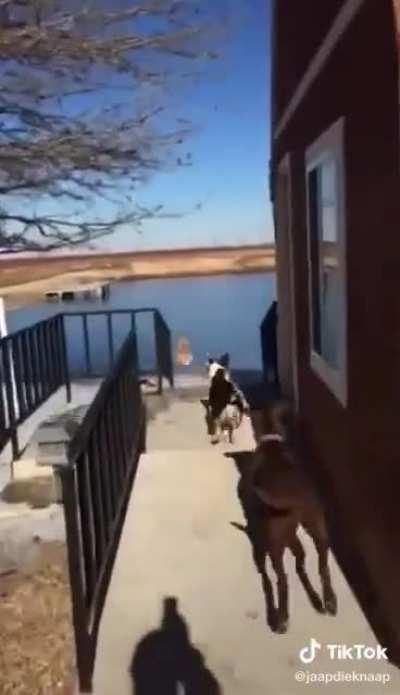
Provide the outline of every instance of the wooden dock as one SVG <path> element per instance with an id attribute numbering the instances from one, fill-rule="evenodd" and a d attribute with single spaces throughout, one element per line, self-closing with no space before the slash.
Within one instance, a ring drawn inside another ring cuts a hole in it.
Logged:
<path id="1" fill-rule="evenodd" d="M 96 299 L 106 300 L 110 295 L 110 283 L 96 282 L 98 283 L 93 283 L 82 285 L 51 289 L 45 292 L 45 298 L 49 301 L 71 301 L 81 299 L 87 300 Z"/>

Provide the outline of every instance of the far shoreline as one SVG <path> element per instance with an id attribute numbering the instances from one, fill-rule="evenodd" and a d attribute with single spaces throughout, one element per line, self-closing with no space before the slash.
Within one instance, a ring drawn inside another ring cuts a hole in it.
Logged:
<path id="1" fill-rule="evenodd" d="M 255 247 L 232 247 L 222 248 L 171 251 L 152 253 L 113 254 L 106 256 L 75 256 L 55 258 L 28 259 L 16 259 L 12 262 L 4 262 L 0 264 L 0 296 L 4 297 L 8 305 L 35 302 L 41 299 L 49 291 L 71 290 L 81 288 L 90 283 L 105 283 L 130 282 L 218 276 L 269 273 L 275 272 L 275 248 L 266 245 Z"/>
<path id="2" fill-rule="evenodd" d="M 194 272 L 185 271 L 167 274 L 147 274 L 122 277 L 109 283 L 125 282 L 124 281 L 130 282 L 149 280 L 164 280 L 195 277 L 210 277 L 224 275 L 238 275 L 274 273 L 276 269 L 274 266 L 268 267 L 266 267 L 223 270 L 217 270 Z"/>
<path id="3" fill-rule="evenodd" d="M 134 275 L 109 279 L 105 281 L 112 285 L 134 282 L 145 282 L 157 280 L 162 281 L 196 278 L 219 277 L 227 276 L 254 275 L 270 274 L 275 272 L 275 266 L 244 269 L 207 271 L 194 273 L 190 272 L 178 272 L 164 275 L 158 274 Z M 9 288 L 0 288 L 0 296 L 4 297 L 6 309 L 10 311 L 16 310 L 43 302 L 48 303 L 44 295 L 47 290 L 44 282 L 41 291 L 27 289 L 30 283 L 25 283 Z M 81 281 L 79 285 L 83 286 L 87 283 Z"/>

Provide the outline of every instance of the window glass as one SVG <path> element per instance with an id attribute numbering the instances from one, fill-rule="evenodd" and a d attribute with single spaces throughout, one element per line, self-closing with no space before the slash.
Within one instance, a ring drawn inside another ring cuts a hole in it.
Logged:
<path id="1" fill-rule="evenodd" d="M 323 358 L 334 370 L 340 366 L 340 348 L 342 337 L 341 284 L 339 269 L 338 227 L 337 165 L 335 158 L 328 157 L 309 171 L 308 178 L 309 204 L 309 224 L 310 246 L 313 350 Z"/>

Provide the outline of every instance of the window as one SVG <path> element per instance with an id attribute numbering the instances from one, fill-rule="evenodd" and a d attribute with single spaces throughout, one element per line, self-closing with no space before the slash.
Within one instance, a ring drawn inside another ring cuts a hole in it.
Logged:
<path id="1" fill-rule="evenodd" d="M 345 243 L 344 177 L 343 154 L 343 121 L 340 121 L 325 133 L 306 152 L 306 163 L 308 203 L 308 235 L 311 338 L 310 353 L 311 366 L 339 399 L 345 405 L 347 397 L 346 349 L 346 296 Z"/>

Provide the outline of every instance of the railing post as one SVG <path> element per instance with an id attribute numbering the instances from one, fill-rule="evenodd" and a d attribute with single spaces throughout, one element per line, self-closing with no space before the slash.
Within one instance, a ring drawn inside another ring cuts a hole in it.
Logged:
<path id="1" fill-rule="evenodd" d="M 66 398 L 68 403 L 72 402 L 71 401 L 71 386 L 68 359 L 66 338 L 65 315 L 61 314 L 60 316 L 61 320 L 61 356 L 63 376 L 65 386 L 66 390 Z"/>
<path id="2" fill-rule="evenodd" d="M 60 387 L 63 383 L 63 373 L 61 361 L 61 349 L 59 333 L 59 316 L 57 315 L 52 318 L 49 325 L 50 333 L 50 341 L 51 347 L 53 351 L 54 357 L 53 367 L 54 379 L 54 384 L 56 388 Z"/>
<path id="3" fill-rule="evenodd" d="M 47 361 L 47 345 L 45 325 L 46 321 L 39 323 L 38 331 L 41 359 L 41 367 L 43 378 L 43 396 L 46 400 L 49 396 L 51 389 L 49 377 L 49 367 Z"/>
<path id="4" fill-rule="evenodd" d="M 16 420 L 19 416 L 19 412 L 18 401 L 16 390 L 15 378 L 13 362 L 10 355 L 10 367 L 11 383 L 13 406 L 14 414 Z M 0 297 L 0 339 L 8 335 L 8 332 L 5 306 L 3 297 Z"/>
<path id="5" fill-rule="evenodd" d="M 39 402 L 41 397 L 40 393 L 39 384 L 38 364 L 37 355 L 37 351 L 35 331 L 33 327 L 27 329 L 27 338 L 29 347 L 29 351 L 31 356 L 31 365 L 32 383 L 34 399 L 35 405 Z"/>
<path id="6" fill-rule="evenodd" d="M 13 386 L 13 374 L 10 354 L 11 350 L 9 340 L 5 338 L 6 342 L 4 346 L 3 359 L 5 375 L 6 396 L 7 400 L 9 425 L 12 447 L 12 458 L 14 459 L 18 458 L 19 452 L 19 448 L 17 426 L 17 418 L 15 406 L 15 396 Z"/>
<path id="7" fill-rule="evenodd" d="M 271 381 L 271 373 L 275 385 L 279 387 L 278 359 L 277 350 L 277 302 L 273 301 L 268 310 L 260 326 L 261 347 L 262 355 L 264 381 L 268 382 Z"/>
<path id="8" fill-rule="evenodd" d="M 156 354 L 157 362 L 158 384 L 158 394 L 162 394 L 163 388 L 163 379 L 162 356 L 162 340 L 159 311 L 155 310 L 154 313 L 154 328 L 155 332 Z"/>
<path id="9" fill-rule="evenodd" d="M 109 369 L 111 369 L 114 363 L 114 350 L 113 331 L 112 316 L 112 312 L 108 312 L 106 316 L 107 316 L 108 341 L 109 353 Z"/>
<path id="10" fill-rule="evenodd" d="M 23 368 L 23 380 L 25 387 L 25 395 L 27 410 L 32 411 L 34 402 L 32 396 L 32 368 L 29 350 L 28 341 L 28 328 L 21 336 L 21 348 Z"/>
<path id="11" fill-rule="evenodd" d="M 57 467 L 61 481 L 66 530 L 69 574 L 72 597 L 72 608 L 76 647 L 77 668 L 79 677 L 79 685 L 81 693 L 91 693 L 94 654 L 87 626 L 87 611 L 82 570 L 82 560 L 81 537 L 78 518 L 78 501 L 75 483 L 75 466 L 67 465 Z"/>
<path id="12" fill-rule="evenodd" d="M 84 343 L 85 350 L 86 366 L 86 372 L 87 376 L 90 376 L 92 372 L 91 360 L 90 351 L 89 334 L 88 323 L 88 316 L 84 313 L 82 316 L 83 325 Z"/>
<path id="13" fill-rule="evenodd" d="M 172 389 L 174 385 L 173 368 L 173 364 L 171 346 L 171 336 L 170 331 L 162 316 L 158 310 L 154 310 L 154 323 L 156 347 L 157 368 L 159 385 L 158 393 L 162 393 L 163 383 L 163 377 L 167 378 Z"/>
<path id="14" fill-rule="evenodd" d="M 136 319 L 136 315 L 132 310 L 131 315 L 131 331 L 133 343 L 133 355 L 136 371 L 139 376 L 140 365 L 139 364 L 139 350 L 137 336 Z"/>
<path id="15" fill-rule="evenodd" d="M 168 367 L 167 372 L 168 370 L 168 378 L 172 389 L 174 386 L 174 376 L 173 359 L 172 354 L 171 335 L 169 327 L 165 324 L 166 339 L 167 341 L 166 347 Z"/>
<path id="16" fill-rule="evenodd" d="M 45 363 L 46 373 L 48 388 L 48 392 L 49 396 L 53 391 L 55 382 L 54 377 L 54 356 L 51 344 L 51 332 L 50 325 L 51 319 L 43 322 L 43 338 L 45 353 Z"/>

